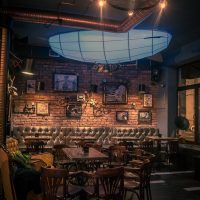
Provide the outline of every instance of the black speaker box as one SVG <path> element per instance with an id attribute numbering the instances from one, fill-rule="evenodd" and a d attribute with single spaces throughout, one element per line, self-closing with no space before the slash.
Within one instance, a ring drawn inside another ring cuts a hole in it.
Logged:
<path id="1" fill-rule="evenodd" d="M 159 82 L 161 78 L 161 70 L 159 68 L 155 67 L 153 69 L 152 67 L 151 74 L 151 81 L 155 82 Z"/>

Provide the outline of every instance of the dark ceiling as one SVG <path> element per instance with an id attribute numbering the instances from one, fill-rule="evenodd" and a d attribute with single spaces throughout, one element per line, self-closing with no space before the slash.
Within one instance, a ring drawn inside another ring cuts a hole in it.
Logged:
<path id="1" fill-rule="evenodd" d="M 172 34 L 173 38 L 171 42 L 170 46 L 167 51 L 172 50 L 178 48 L 183 45 L 198 39 L 200 38 L 200 22 L 199 20 L 200 14 L 199 10 L 200 6 L 200 0 L 167 0 L 168 4 L 166 9 L 156 24 L 159 14 L 160 13 L 155 12 L 135 27 L 137 28 L 146 29 L 150 29 L 154 28 L 156 29 L 165 30 Z M 97 3 L 97 0 L 1 0 L 2 4 L 4 8 L 9 7 L 13 7 L 28 8 L 46 10 L 54 11 L 60 13 L 60 12 L 73 14 L 77 14 L 85 16 L 94 17 L 99 17 L 100 13 Z M 34 24 L 23 22 L 15 21 L 13 25 L 13 32 L 19 37 L 24 37 L 28 36 L 29 44 L 39 46 L 48 46 L 48 38 L 53 35 L 60 33 L 72 31 L 77 29 L 70 27 L 55 26 L 50 23 L 45 25 L 43 24 Z M 104 10 L 103 15 L 104 19 L 119 21 L 127 18 L 127 12 L 122 9 L 127 9 L 130 5 L 131 0 L 109 0 L 112 5 L 107 5 Z M 138 2 L 137 6 L 140 7 L 142 1 L 147 1 L 145 0 L 135 0 Z M 119 5 L 123 8 L 119 10 L 115 8 L 116 5 Z M 152 0 L 148 0 L 149 1 L 154 1 Z"/>

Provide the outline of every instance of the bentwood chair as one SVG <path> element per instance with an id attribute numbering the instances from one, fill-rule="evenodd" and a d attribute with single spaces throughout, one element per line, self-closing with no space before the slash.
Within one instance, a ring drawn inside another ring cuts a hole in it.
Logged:
<path id="1" fill-rule="evenodd" d="M 124 196 L 124 169 L 123 167 L 119 167 L 117 168 L 106 168 L 97 170 L 95 173 L 91 174 L 85 174 L 88 178 L 89 180 L 92 179 L 94 184 L 93 186 L 86 186 L 84 189 L 87 195 L 87 199 L 91 199 L 96 198 L 94 199 L 113 200 L 123 200 Z M 94 180 L 95 178 L 95 182 Z"/>
<path id="2" fill-rule="evenodd" d="M 65 200 L 69 198 L 70 199 L 74 198 L 80 195 L 82 190 L 80 187 L 70 185 L 69 182 L 70 176 L 67 170 L 66 169 L 50 168 L 46 168 L 42 167 L 41 178 L 42 192 L 43 196 L 43 200 L 54 200 L 61 199 Z"/>
<path id="3" fill-rule="evenodd" d="M 125 178 L 124 176 L 125 181 L 124 182 L 125 196 L 128 191 L 132 193 L 132 196 L 131 198 L 132 200 L 135 193 L 138 199 L 138 200 L 142 200 L 146 199 L 147 198 L 147 200 L 152 200 L 151 189 L 150 184 L 151 168 L 151 164 L 150 160 L 146 159 L 141 164 L 136 166 L 137 167 L 127 167 L 123 170 L 125 170 Z M 126 176 L 127 173 L 131 173 L 133 175 Z M 145 197 L 145 192 L 146 194 L 146 198 Z"/>

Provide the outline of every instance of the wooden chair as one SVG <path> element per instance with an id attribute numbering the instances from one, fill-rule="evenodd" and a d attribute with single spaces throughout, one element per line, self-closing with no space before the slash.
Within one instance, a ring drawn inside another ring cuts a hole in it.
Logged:
<path id="1" fill-rule="evenodd" d="M 109 167 L 114 167 L 125 166 L 127 163 L 127 152 L 129 151 L 127 151 L 125 146 L 117 145 L 116 146 L 112 146 L 111 145 L 110 150 L 109 154 L 110 153 L 109 158 L 110 162 L 109 160 Z"/>
<path id="2" fill-rule="evenodd" d="M 127 167 L 123 170 L 125 170 L 125 180 L 124 184 L 125 192 L 125 197 L 127 192 L 127 191 L 131 192 L 137 196 L 138 200 L 144 200 L 145 198 L 145 191 L 146 193 L 147 200 L 152 200 L 151 190 L 150 185 L 151 165 L 151 164 L 150 160 L 146 159 L 139 165 L 138 165 L 131 167 Z M 126 174 L 127 173 L 131 173 L 132 175 L 127 177 Z M 131 200 L 133 198 L 133 194 L 132 196 Z"/>
<path id="3" fill-rule="evenodd" d="M 41 179 L 42 191 L 43 196 L 43 200 L 52 200 L 61 199 L 65 200 L 68 198 L 73 198 L 80 195 L 82 189 L 79 187 L 69 185 L 69 177 L 70 177 L 68 172 L 66 169 L 50 168 L 44 168 L 42 167 Z"/>
<path id="4" fill-rule="evenodd" d="M 4 145 L 1 145 L 0 148 L 0 161 L 1 179 L 3 187 L 4 194 L 4 198 L 8 200 L 17 200 L 15 186 L 14 188 L 13 175 L 13 170 L 12 166 L 11 157 L 9 153 L 6 149 Z M 41 196 L 33 193 L 32 191 L 29 191 L 27 195 L 27 200 L 33 199 L 38 200 L 42 199 L 41 198 Z M 21 187 L 23 187 L 22 185 Z"/>
<path id="5" fill-rule="evenodd" d="M 167 163 L 168 165 L 173 164 L 177 161 L 177 159 L 179 151 L 179 141 L 175 141 L 177 140 L 173 141 L 168 141 L 166 147 L 166 155 Z"/>
<path id="6" fill-rule="evenodd" d="M 146 141 L 142 141 L 139 146 L 139 148 L 147 152 L 152 153 L 154 152 L 153 141 L 148 140 Z"/>
<path id="7" fill-rule="evenodd" d="M 29 153 L 40 153 L 44 152 L 44 145 L 45 145 L 44 141 L 37 141 L 33 140 L 29 140 L 25 142 L 26 147 L 26 151 Z"/>
<path id="8" fill-rule="evenodd" d="M 95 179 L 94 184 L 93 186 L 88 187 L 84 188 L 85 191 L 87 195 L 87 198 L 90 199 L 97 198 L 95 199 L 114 200 L 123 200 L 124 188 L 124 168 L 122 167 L 117 167 L 119 168 L 114 168 L 100 169 L 96 172 L 92 174 L 85 174 L 90 178 Z"/>

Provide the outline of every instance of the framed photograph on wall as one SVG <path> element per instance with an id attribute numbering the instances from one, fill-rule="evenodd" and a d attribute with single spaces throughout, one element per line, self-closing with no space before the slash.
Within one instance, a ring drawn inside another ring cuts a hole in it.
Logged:
<path id="1" fill-rule="evenodd" d="M 30 93 L 35 93 L 36 89 L 36 80 L 27 80 L 26 91 L 27 93 L 32 94 Z"/>
<path id="2" fill-rule="evenodd" d="M 128 120 L 128 111 L 116 111 L 116 121 L 121 122 L 127 122 Z"/>
<path id="3" fill-rule="evenodd" d="M 36 108 L 36 103 L 31 101 L 15 100 L 13 104 L 13 106 L 12 110 L 14 114 L 35 114 Z"/>
<path id="4" fill-rule="evenodd" d="M 80 119 L 82 114 L 82 104 L 77 102 L 78 103 L 69 103 L 66 108 L 66 115 L 68 118 L 75 119 Z"/>
<path id="5" fill-rule="evenodd" d="M 144 123 L 145 124 L 151 124 L 152 120 L 152 114 L 150 110 L 139 110 L 138 113 L 138 123 L 140 124 Z"/>
<path id="6" fill-rule="evenodd" d="M 39 115 L 49 115 L 49 106 L 48 102 L 37 102 L 36 107 L 36 114 Z"/>
<path id="7" fill-rule="evenodd" d="M 143 101 L 143 107 L 149 108 L 153 107 L 153 98 L 152 94 L 144 94 Z"/>
<path id="8" fill-rule="evenodd" d="M 78 77 L 77 75 L 69 74 L 54 74 L 53 88 L 55 91 L 70 92 L 77 92 L 78 90 Z"/>
<path id="9" fill-rule="evenodd" d="M 127 90 L 127 86 L 123 84 L 115 83 L 105 83 L 103 87 L 103 104 L 109 105 L 107 104 L 127 104 L 127 98 L 128 94 Z"/>

